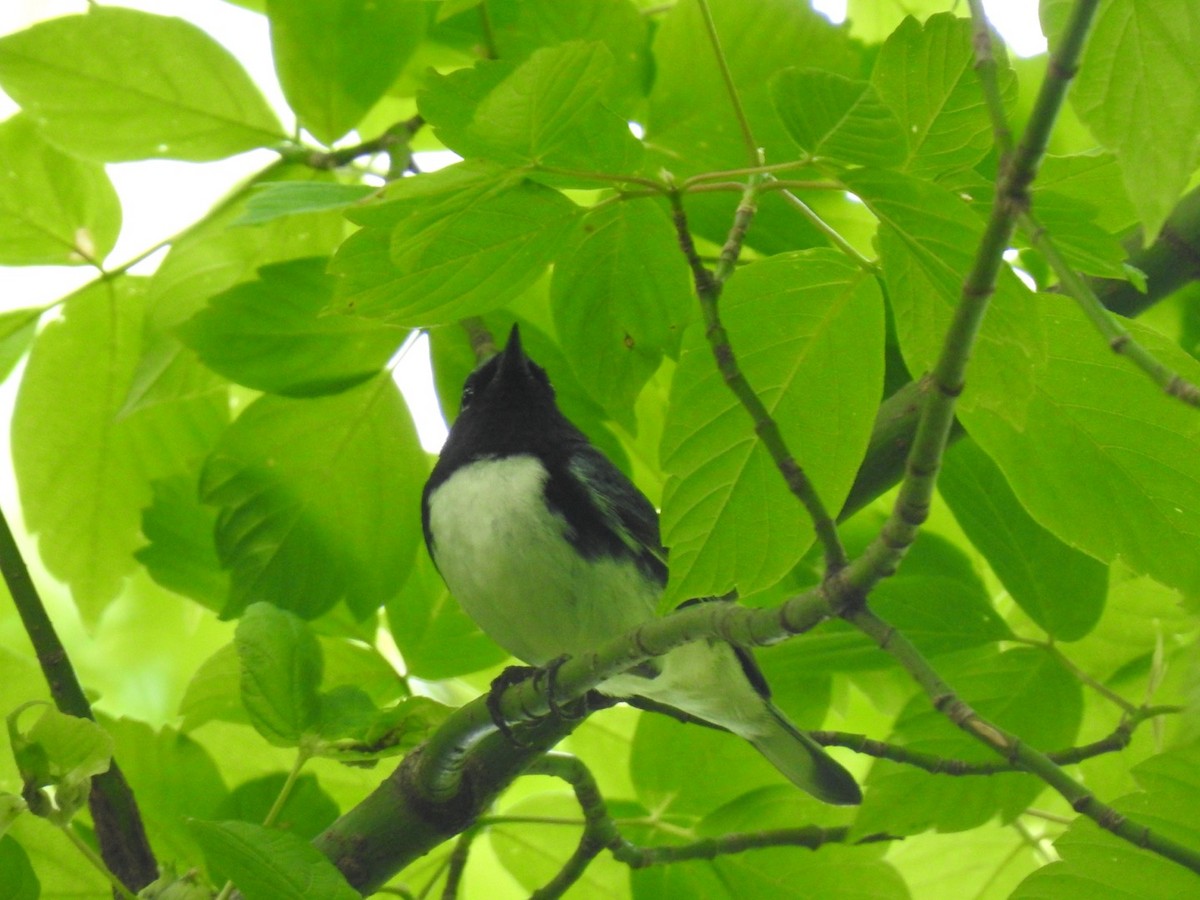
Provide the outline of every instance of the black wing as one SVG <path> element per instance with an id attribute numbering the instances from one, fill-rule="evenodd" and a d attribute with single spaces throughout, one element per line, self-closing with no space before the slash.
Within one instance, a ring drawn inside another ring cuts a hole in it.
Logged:
<path id="1" fill-rule="evenodd" d="M 666 554 L 660 540 L 657 512 L 653 505 L 605 455 L 591 444 L 581 440 L 573 443 L 559 465 L 550 466 L 551 476 L 546 485 L 546 502 L 564 516 L 571 529 L 569 536 L 577 550 L 586 557 L 606 556 L 632 558 L 647 576 L 663 586 L 667 579 Z"/>

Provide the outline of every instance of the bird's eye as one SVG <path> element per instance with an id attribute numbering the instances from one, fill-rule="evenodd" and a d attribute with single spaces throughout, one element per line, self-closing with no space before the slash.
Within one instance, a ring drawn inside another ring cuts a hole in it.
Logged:
<path id="1" fill-rule="evenodd" d="M 475 393 L 475 387 L 473 383 L 468 382 L 463 389 L 460 406 L 462 409 L 466 409 L 470 404 L 474 397 Z"/>

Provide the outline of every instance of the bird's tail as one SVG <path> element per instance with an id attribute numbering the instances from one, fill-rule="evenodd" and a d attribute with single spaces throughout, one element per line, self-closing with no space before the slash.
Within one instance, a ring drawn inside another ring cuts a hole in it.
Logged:
<path id="1" fill-rule="evenodd" d="M 861 791 L 855 779 L 819 745 L 810 737 L 798 729 L 768 700 L 765 704 L 771 716 L 762 720 L 760 729 L 746 737 L 777 769 L 796 785 L 824 802 L 841 805 L 856 805 L 862 802 Z"/>

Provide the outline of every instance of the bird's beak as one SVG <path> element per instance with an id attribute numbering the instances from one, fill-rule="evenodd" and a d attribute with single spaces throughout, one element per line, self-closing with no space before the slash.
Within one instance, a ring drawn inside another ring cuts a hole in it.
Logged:
<path id="1" fill-rule="evenodd" d="M 524 352 L 521 342 L 518 325 L 514 323 L 504 350 L 502 351 L 497 376 L 503 378 L 514 376 L 524 376 L 528 374 L 528 359 Z"/>

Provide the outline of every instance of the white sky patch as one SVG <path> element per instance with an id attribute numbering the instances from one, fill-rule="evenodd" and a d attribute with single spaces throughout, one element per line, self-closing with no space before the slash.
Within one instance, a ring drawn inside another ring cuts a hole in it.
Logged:
<path id="1" fill-rule="evenodd" d="M 984 0 L 984 6 L 989 19 L 1014 54 L 1023 57 L 1033 56 L 1046 51 L 1046 40 L 1041 30 L 1038 17 L 1038 0 Z M 837 25 L 847 19 L 847 0 L 812 0 L 812 8 Z M 960 1 L 954 11 L 960 15 L 967 15 L 966 4 Z"/>
<path id="2" fill-rule="evenodd" d="M 423 331 L 414 331 L 397 352 L 391 363 L 393 377 L 401 391 L 414 419 L 421 445 L 428 452 L 437 453 L 447 438 L 447 426 L 437 397 L 433 380 L 428 336 Z"/>

